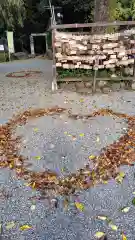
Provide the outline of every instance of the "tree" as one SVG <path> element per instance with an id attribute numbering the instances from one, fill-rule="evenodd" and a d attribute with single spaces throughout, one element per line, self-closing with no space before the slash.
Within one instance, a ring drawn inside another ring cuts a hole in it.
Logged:
<path id="1" fill-rule="evenodd" d="M 63 22 L 66 23 L 75 23 L 92 21 L 92 11 L 94 3 L 94 0 L 51 0 L 52 5 L 53 5 L 57 7 L 59 6 L 63 12 Z M 39 8 L 40 12 L 45 13 L 46 9 L 46 8 L 44 7 L 49 6 L 49 0 L 40 0 Z"/>
<path id="2" fill-rule="evenodd" d="M 25 5 L 23 0 L 0 0 L 0 26 L 2 26 L 6 29 L 4 30 L 11 29 L 13 30 L 15 27 L 15 25 L 18 25 L 23 26 L 23 21 L 25 17 Z"/>
<path id="3" fill-rule="evenodd" d="M 128 20 L 129 18 L 129 20 L 133 19 L 131 20 L 135 19 L 135 1 L 133 0 L 118 0 L 116 11 L 115 10 L 116 19 L 123 20 Z"/>

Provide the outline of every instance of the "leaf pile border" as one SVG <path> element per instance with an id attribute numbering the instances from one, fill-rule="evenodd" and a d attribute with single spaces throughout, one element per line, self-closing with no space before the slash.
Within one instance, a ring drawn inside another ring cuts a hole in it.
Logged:
<path id="1" fill-rule="evenodd" d="M 43 116 L 54 115 L 58 114 L 61 115 L 68 110 L 63 108 L 57 107 L 53 107 L 55 108 L 29 110 L 15 116 L 6 124 L 0 126 L 0 167 L 3 168 L 8 167 L 15 170 L 17 177 L 27 180 L 29 186 L 40 191 L 40 192 L 44 197 L 50 191 L 55 194 L 67 195 L 72 194 L 80 190 L 87 189 L 94 185 L 108 180 L 117 176 L 119 170 L 118 170 L 121 165 L 133 165 L 135 157 L 135 116 L 128 116 L 130 115 L 114 112 L 109 109 L 101 109 L 85 116 L 81 115 L 73 115 L 69 114 L 68 117 L 75 120 L 80 119 L 89 119 L 93 117 L 100 116 L 111 116 L 126 119 L 128 124 L 127 132 L 117 141 L 103 149 L 100 155 L 92 159 L 94 166 L 92 170 L 89 163 L 82 169 L 79 169 L 76 173 L 72 173 L 66 177 L 60 178 L 57 173 L 48 170 L 43 172 L 35 172 L 28 170 L 26 163 L 27 158 L 19 154 L 19 150 L 18 148 L 21 138 L 19 137 L 14 137 L 14 131 L 18 125 L 24 125 L 31 119 Z"/>

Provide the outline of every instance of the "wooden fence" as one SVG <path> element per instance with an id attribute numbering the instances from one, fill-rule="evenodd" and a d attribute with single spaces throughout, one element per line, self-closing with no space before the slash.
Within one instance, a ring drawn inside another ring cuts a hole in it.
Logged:
<path id="1" fill-rule="evenodd" d="M 116 22 L 104 22 L 96 23 L 78 24 L 71 24 L 57 25 L 53 25 L 51 26 L 52 34 L 52 40 L 53 58 L 53 75 L 52 90 L 56 90 L 57 88 L 57 75 L 56 58 L 56 48 L 55 44 L 56 40 L 56 31 L 60 30 L 61 31 L 67 29 L 78 29 L 80 32 L 80 28 L 89 28 L 106 27 L 116 27 L 125 26 L 125 28 L 128 26 L 132 27 L 132 30 L 135 25 L 135 21 L 118 21 Z M 121 75 L 119 80 L 125 80 L 123 81 L 129 80 L 133 81 L 135 78 L 135 60 L 131 63 L 133 63 L 133 76 L 129 77 L 123 77 L 121 73 Z M 97 78 L 97 74 L 98 68 L 95 68 L 94 71 L 94 75 L 92 80 L 93 82 L 93 92 L 95 92 L 96 88 L 96 81 L 101 80 L 102 80 L 101 78 Z M 106 81 L 110 80 L 110 78 L 109 78 L 102 79 Z M 133 56 L 134 59 L 134 55 L 134 54 L 129 54 Z M 91 32 L 90 35 L 92 36 Z M 84 33 L 82 32 L 81 32 L 82 34 Z M 88 30 L 87 33 L 88 35 Z M 124 33 L 123 36 L 125 33 L 124 31 Z M 128 31 L 127 32 L 128 34 Z M 77 35 L 77 32 L 76 33 Z"/>

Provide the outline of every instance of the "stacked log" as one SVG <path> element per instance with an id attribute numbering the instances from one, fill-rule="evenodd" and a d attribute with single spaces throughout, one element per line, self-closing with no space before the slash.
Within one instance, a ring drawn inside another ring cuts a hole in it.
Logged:
<path id="1" fill-rule="evenodd" d="M 60 32 L 56 31 L 55 38 L 55 43 L 56 55 L 55 53 L 56 61 L 56 66 L 66 69 L 78 69 L 76 68 L 85 69 L 112 69 L 116 67 L 126 66 L 134 64 L 135 44 L 134 33 L 135 35 L 135 28 L 130 30 L 124 31 L 120 33 L 111 34 L 95 35 L 91 35 L 87 33 L 74 34 L 67 32 Z"/>

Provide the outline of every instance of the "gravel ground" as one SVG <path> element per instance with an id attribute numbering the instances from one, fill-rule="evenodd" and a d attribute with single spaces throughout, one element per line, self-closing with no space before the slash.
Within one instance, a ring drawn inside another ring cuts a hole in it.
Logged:
<path id="1" fill-rule="evenodd" d="M 6 169 L 0 171 L 0 188 L 9 194 L 8 198 L 4 195 L 0 193 L 0 220 L 2 224 L 2 235 L 1 240 L 11 239 L 20 240 L 63 240 L 90 240 L 95 239 L 94 234 L 98 231 L 106 232 L 108 236 L 108 240 L 114 240 L 121 239 L 121 232 L 125 233 L 128 239 L 135 240 L 135 222 L 134 218 L 135 212 L 135 208 L 131 203 L 135 189 L 134 172 L 134 167 L 130 168 L 125 166 L 121 168 L 126 172 L 126 177 L 121 185 L 117 184 L 113 179 L 106 184 L 96 186 L 86 191 L 80 191 L 78 198 L 85 206 L 83 213 L 76 210 L 73 205 L 74 197 L 70 196 L 70 204 L 66 212 L 63 207 L 62 197 L 58 195 L 58 209 L 50 208 L 48 201 L 31 200 L 32 196 L 41 194 L 25 185 L 25 181 L 17 179 L 13 171 Z M 101 148 L 111 143 L 122 135 L 127 126 L 125 121 L 121 119 L 110 117 L 96 117 L 86 121 L 76 120 L 69 119 L 66 114 L 54 117 L 42 117 L 27 123 L 26 126 L 17 128 L 16 135 L 22 135 L 23 140 L 21 153 L 29 157 L 29 161 L 33 163 L 32 170 L 37 171 L 42 171 L 45 169 L 51 169 L 57 171 L 61 175 L 65 175 L 70 172 L 74 172 L 88 162 L 88 156 L 92 154 L 99 154 Z M 68 92 L 58 92 L 54 94 L 50 93 L 51 79 L 51 63 L 48 61 L 34 59 L 8 64 L 0 64 L 0 108 L 1 124 L 5 122 L 15 114 L 29 108 L 49 107 L 57 105 L 71 110 L 71 112 L 84 114 L 91 113 L 95 110 L 108 107 L 115 111 L 135 115 L 135 96 L 134 92 L 124 91 L 99 95 L 80 96 L 79 94 Z M 7 79 L 4 73 L 12 71 L 18 71 L 23 68 L 32 69 L 41 69 L 44 75 L 39 78 L 27 79 Z M 118 231 L 113 231 L 102 221 L 96 219 L 96 215 L 107 215 L 118 227 Z M 31 225 L 33 229 L 22 231 L 18 228 L 25 224 Z M 14 227 L 8 231 L 5 225 L 12 221 L 16 222 Z M 129 212 L 125 214 L 118 210 L 125 206 L 130 206 Z M 35 160 L 34 156 L 41 156 L 41 160 Z M 68 135 L 76 135 L 75 141 Z M 95 142 L 98 135 L 101 142 Z M 33 204 L 36 206 L 34 210 L 30 209 Z M 33 128 L 38 128 L 38 132 L 34 132 Z M 83 132 L 85 136 L 80 136 Z"/>

